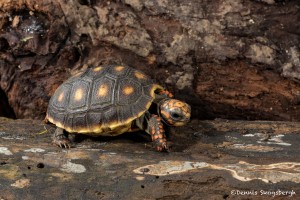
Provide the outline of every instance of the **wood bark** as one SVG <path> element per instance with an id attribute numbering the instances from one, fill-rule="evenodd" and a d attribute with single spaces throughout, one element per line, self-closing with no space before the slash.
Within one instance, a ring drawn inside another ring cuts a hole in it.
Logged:
<path id="1" fill-rule="evenodd" d="M 300 86 L 298 82 L 300 75 L 299 71 L 300 61 L 299 55 L 300 23 L 299 0 L 282 1 L 270 0 L 253 1 L 231 0 L 185 0 L 147 1 L 135 0 L 99 1 L 71 0 L 67 1 L 49 0 L 40 1 L 30 0 L 1 0 L 0 5 L 0 87 L 4 91 L 16 117 L 40 119 L 44 117 L 49 99 L 57 87 L 70 76 L 80 70 L 90 66 L 111 63 L 127 64 L 143 71 L 174 93 L 177 98 L 187 101 L 193 108 L 193 116 L 202 119 L 222 118 L 243 119 L 299 120 L 300 107 L 299 102 Z"/>

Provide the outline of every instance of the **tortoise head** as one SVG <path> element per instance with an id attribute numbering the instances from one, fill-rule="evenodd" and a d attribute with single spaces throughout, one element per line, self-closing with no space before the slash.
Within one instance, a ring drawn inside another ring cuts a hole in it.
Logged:
<path id="1" fill-rule="evenodd" d="M 175 99 L 166 99 L 160 104 L 159 109 L 160 115 L 163 119 L 164 122 L 171 126 L 182 126 L 189 122 L 191 114 L 191 110 L 190 106 L 186 103 Z"/>

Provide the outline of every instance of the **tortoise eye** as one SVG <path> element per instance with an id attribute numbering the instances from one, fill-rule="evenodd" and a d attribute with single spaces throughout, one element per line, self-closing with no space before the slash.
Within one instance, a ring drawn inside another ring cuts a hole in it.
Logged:
<path id="1" fill-rule="evenodd" d="M 181 116 L 177 113 L 172 113 L 171 115 L 173 119 L 179 119 L 180 117 Z"/>

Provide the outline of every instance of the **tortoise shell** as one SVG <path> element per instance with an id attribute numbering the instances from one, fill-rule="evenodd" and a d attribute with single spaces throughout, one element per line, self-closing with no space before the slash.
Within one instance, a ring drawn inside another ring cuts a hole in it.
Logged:
<path id="1" fill-rule="evenodd" d="M 119 134 L 126 131 L 121 129 L 128 129 L 133 121 L 145 113 L 149 108 L 155 97 L 155 91 L 159 89 L 164 89 L 160 85 L 156 84 L 147 76 L 143 73 L 127 66 L 119 66 L 111 65 L 109 66 L 102 66 L 91 68 L 81 72 L 70 78 L 58 87 L 54 94 L 51 98 L 48 107 L 46 119 L 57 126 L 64 129 L 69 132 L 86 133 L 92 133 L 102 135 L 106 133 L 112 133 Z"/>

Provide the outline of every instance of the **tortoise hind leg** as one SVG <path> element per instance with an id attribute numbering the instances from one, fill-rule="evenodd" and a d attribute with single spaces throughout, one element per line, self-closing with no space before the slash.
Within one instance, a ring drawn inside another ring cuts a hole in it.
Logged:
<path id="1" fill-rule="evenodd" d="M 70 145 L 71 141 L 68 138 L 67 132 L 66 134 L 62 128 L 56 128 L 56 129 L 52 137 L 53 140 L 52 141 L 53 144 L 60 147 L 61 148 L 68 148 L 72 147 Z"/>

